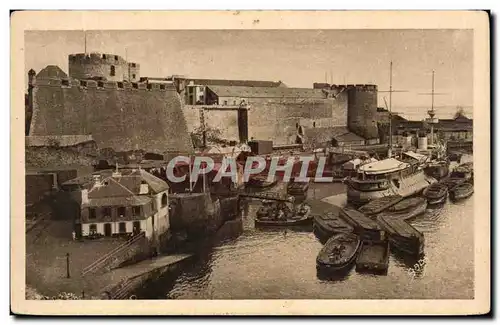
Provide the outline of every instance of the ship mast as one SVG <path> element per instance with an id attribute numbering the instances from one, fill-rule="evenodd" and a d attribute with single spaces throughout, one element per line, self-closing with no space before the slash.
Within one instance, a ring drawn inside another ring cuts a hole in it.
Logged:
<path id="1" fill-rule="evenodd" d="M 389 96 L 389 141 L 388 158 L 392 158 L 392 90 L 393 92 L 392 85 L 392 71 L 393 63 L 394 62 L 390 61 L 390 77 Z"/>
<path id="2" fill-rule="evenodd" d="M 431 108 L 428 112 L 428 114 L 430 117 L 431 133 L 430 140 L 430 144 L 433 145 L 434 139 L 434 118 L 435 114 L 434 107 L 434 78 L 435 72 L 433 69 L 432 74 L 432 81 L 431 100 Z"/>

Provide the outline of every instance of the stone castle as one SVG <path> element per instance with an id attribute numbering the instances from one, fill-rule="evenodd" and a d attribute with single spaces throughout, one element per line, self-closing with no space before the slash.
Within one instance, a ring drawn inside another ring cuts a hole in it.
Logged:
<path id="1" fill-rule="evenodd" d="M 171 85 L 163 83 L 141 82 L 139 78 L 140 69 L 138 64 L 127 62 L 118 55 L 94 53 L 90 54 L 69 54 L 69 76 L 57 66 L 48 66 L 36 74 L 34 70 L 29 70 L 29 81 L 27 99 L 28 111 L 31 111 L 31 121 L 29 125 L 29 136 L 88 135 L 92 135 L 99 149 L 109 148 L 117 152 L 140 150 L 161 155 L 170 152 L 191 152 L 193 148 L 182 109 L 182 102 L 179 95 Z"/>
<path id="2" fill-rule="evenodd" d="M 232 80 L 192 79 L 181 76 L 173 76 L 165 78 L 145 78 L 140 76 L 140 64 L 128 62 L 118 55 L 97 53 L 68 55 L 68 75 L 57 66 L 48 66 L 36 74 L 33 70 L 29 70 L 29 80 L 26 104 L 32 120 L 27 124 L 31 136 L 91 135 L 100 149 L 110 149 L 119 152 L 138 150 L 161 155 L 192 152 L 193 144 L 189 133 L 200 127 L 203 119 L 204 127 L 219 129 L 225 139 L 244 142 L 251 139 L 262 140 L 271 140 L 276 144 L 287 144 L 294 143 L 297 131 L 296 126 L 300 125 L 306 129 L 306 141 L 315 142 L 314 137 L 331 138 L 339 137 L 340 142 L 351 142 L 355 144 L 367 144 L 378 143 L 377 110 L 377 85 L 332 85 L 324 83 L 315 83 L 312 88 L 291 88 L 279 82 Z"/>

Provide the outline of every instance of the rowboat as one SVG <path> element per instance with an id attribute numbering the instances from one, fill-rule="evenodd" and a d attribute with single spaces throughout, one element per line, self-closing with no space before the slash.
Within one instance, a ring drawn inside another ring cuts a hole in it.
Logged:
<path id="1" fill-rule="evenodd" d="M 412 197 L 414 198 L 409 198 L 401 201 L 387 210 L 387 211 L 381 214 L 388 216 L 401 219 L 406 221 L 411 219 L 425 212 L 427 207 L 427 200 L 423 198 L 419 197 Z"/>
<path id="2" fill-rule="evenodd" d="M 353 227 L 343 219 L 340 217 L 338 212 L 328 212 L 321 215 L 315 215 L 313 218 L 313 230 L 316 236 L 323 242 L 327 241 L 328 239 L 337 234 L 344 233 L 349 233 L 353 232 Z"/>
<path id="3" fill-rule="evenodd" d="M 388 268 L 389 264 L 389 246 L 390 248 L 389 240 L 384 240 L 380 241 L 363 241 L 356 261 L 356 272 L 364 272 L 369 271 L 375 273 L 387 273 Z"/>
<path id="4" fill-rule="evenodd" d="M 432 184 L 427 188 L 423 191 L 423 196 L 426 198 L 429 205 L 433 205 L 440 204 L 446 201 L 448 194 L 448 188 L 446 185 L 439 183 L 434 183 L 436 184 Z"/>
<path id="5" fill-rule="evenodd" d="M 361 240 L 357 235 L 350 233 L 343 233 L 334 236 L 328 240 L 319 253 L 316 260 L 318 269 L 327 270 L 333 272 L 341 272 L 348 271 L 354 262 L 361 245 Z"/>
<path id="6" fill-rule="evenodd" d="M 398 195 L 392 195 L 373 200 L 368 203 L 357 210 L 368 216 L 373 216 L 380 213 L 385 210 L 396 204 L 402 200 L 403 200 L 403 197 Z"/>
<path id="7" fill-rule="evenodd" d="M 451 191 L 450 192 L 450 198 L 455 201 L 456 201 L 470 197 L 473 194 L 474 190 L 473 185 L 469 183 L 464 183 L 456 187 Z"/>
<path id="8" fill-rule="evenodd" d="M 311 209 L 308 205 L 301 205 L 297 211 L 280 211 L 277 216 L 272 214 L 270 210 L 268 210 L 269 212 L 265 215 L 260 214 L 255 220 L 255 226 L 262 227 L 274 227 L 297 226 L 304 226 L 312 224 L 312 216 L 310 215 Z"/>
<path id="9" fill-rule="evenodd" d="M 423 234 L 408 223 L 404 219 L 395 217 L 388 215 L 377 216 L 377 220 L 381 227 L 388 232 L 391 247 L 392 247 L 410 255 L 419 256 L 423 254 L 425 242 Z"/>

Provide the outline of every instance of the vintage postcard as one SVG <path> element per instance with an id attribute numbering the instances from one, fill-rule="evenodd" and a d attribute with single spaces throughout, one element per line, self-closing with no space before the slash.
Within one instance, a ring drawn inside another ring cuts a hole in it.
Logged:
<path id="1" fill-rule="evenodd" d="M 317 315 L 460 315 L 483 314 L 490 312 L 490 74 L 489 16 L 481 11 L 416 11 L 412 12 L 284 11 L 139 12 L 30 11 L 12 14 L 12 142 L 11 289 L 12 313 L 39 315 Z"/>

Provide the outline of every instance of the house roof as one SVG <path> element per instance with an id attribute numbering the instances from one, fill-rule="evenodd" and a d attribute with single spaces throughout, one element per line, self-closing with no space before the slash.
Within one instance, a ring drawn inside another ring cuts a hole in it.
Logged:
<path id="1" fill-rule="evenodd" d="M 94 198 L 125 197 L 128 197 L 140 195 L 140 190 L 141 184 L 146 183 L 149 187 L 152 193 L 155 194 L 165 191 L 169 188 L 167 183 L 161 179 L 141 169 L 119 169 L 120 176 L 113 176 L 114 170 L 106 170 L 94 173 L 70 180 L 64 183 L 63 185 L 78 185 L 89 188 L 89 199 Z M 101 186 L 95 186 L 94 176 L 100 176 L 100 180 Z"/>
<path id="2" fill-rule="evenodd" d="M 84 143 L 94 141 L 92 135 L 52 135 L 48 136 L 25 136 L 25 145 L 28 147 L 66 147 L 73 146 Z"/>
<path id="3" fill-rule="evenodd" d="M 232 97 L 255 98 L 311 98 L 322 99 L 326 97 L 321 89 L 298 88 L 276 87 L 256 87 L 234 86 L 209 86 L 207 87 L 219 97 Z"/>
<path id="4" fill-rule="evenodd" d="M 128 206 L 143 205 L 151 202 L 151 198 L 146 196 L 130 196 L 128 197 L 113 197 L 97 198 L 93 198 L 89 199 L 88 203 L 84 204 L 84 206 L 91 207 L 114 206 Z"/>
<path id="5" fill-rule="evenodd" d="M 286 85 L 280 81 L 277 82 L 273 81 L 269 81 L 247 80 L 237 80 L 215 79 L 188 79 L 188 81 L 192 81 L 196 85 L 219 86 L 233 86 L 256 87 L 286 87 Z"/>
<path id="6" fill-rule="evenodd" d="M 61 79 L 68 78 L 68 75 L 59 67 L 55 65 L 48 65 L 43 69 L 36 75 L 36 79 L 43 79 L 56 78 Z"/>

